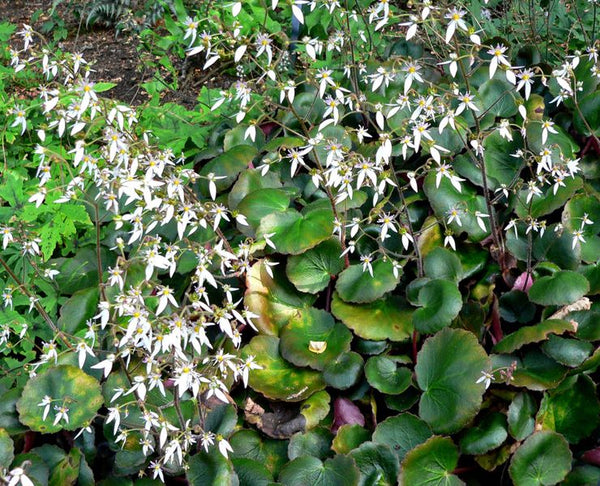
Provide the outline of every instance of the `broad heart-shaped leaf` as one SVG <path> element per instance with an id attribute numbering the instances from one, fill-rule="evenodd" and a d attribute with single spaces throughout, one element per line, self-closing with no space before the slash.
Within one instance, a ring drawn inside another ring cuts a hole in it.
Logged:
<path id="1" fill-rule="evenodd" d="M 528 148 L 534 153 L 539 153 L 546 147 L 556 144 L 559 147 L 553 149 L 553 156 L 558 162 L 561 151 L 564 158 L 574 157 L 579 148 L 570 136 L 557 124 L 553 125 L 558 134 L 549 134 L 545 145 L 542 142 L 542 122 L 530 120 L 527 124 L 527 136 Z"/>
<path id="2" fill-rule="evenodd" d="M 479 88 L 479 97 L 481 100 L 481 113 L 485 114 L 486 112 L 491 113 L 498 117 L 507 118 L 513 116 L 517 113 L 517 105 L 514 98 L 521 99 L 520 95 L 514 91 L 514 87 L 506 81 L 494 78 L 486 81 Z"/>
<path id="3" fill-rule="evenodd" d="M 239 480 L 239 486 L 270 486 L 273 482 L 273 476 L 263 463 L 251 459 L 239 458 L 231 460 L 236 474 Z"/>
<path id="4" fill-rule="evenodd" d="M 76 367 L 68 365 L 62 365 L 49 369 L 28 381 L 23 390 L 22 396 L 17 403 L 20 421 L 35 431 L 46 433 L 52 433 L 62 430 L 73 430 L 87 426 L 95 416 L 97 411 L 103 403 L 99 382 Z M 53 423 L 57 412 L 54 409 L 54 405 L 68 407 L 68 423 L 61 419 L 55 426 Z M 43 420 L 43 407 L 38 406 L 46 396 L 51 397 L 52 403 L 47 419 Z"/>
<path id="5" fill-rule="evenodd" d="M 333 212 L 328 201 L 318 201 L 304 208 L 301 213 L 292 208 L 282 212 L 272 213 L 262 218 L 257 231 L 257 238 L 272 234 L 270 238 L 279 253 L 297 255 L 317 245 L 332 236 L 333 230 Z"/>
<path id="6" fill-rule="evenodd" d="M 431 279 L 443 279 L 453 281 L 460 281 L 463 273 L 462 266 L 459 258 L 454 252 L 442 247 L 437 247 L 427 254 L 424 260 L 423 264 L 425 275 Z"/>
<path id="7" fill-rule="evenodd" d="M 575 331 L 576 329 L 570 321 L 555 319 L 551 319 L 532 326 L 525 326 L 512 333 L 505 337 L 494 346 L 493 351 L 503 353 L 509 353 L 518 349 L 527 344 L 546 340 L 552 334 L 561 334 L 567 331 Z"/>
<path id="8" fill-rule="evenodd" d="M 340 256 L 342 251 L 340 241 L 336 238 L 331 238 L 321 243 L 315 247 L 299 255 L 289 257 L 286 268 L 286 272 L 289 279 L 295 286 L 299 290 L 303 292 L 316 293 L 327 287 L 332 277 L 336 275 L 344 269 L 344 261 Z"/>
<path id="9" fill-rule="evenodd" d="M 561 435 L 551 431 L 541 431 L 532 435 L 517 449 L 512 458 L 509 469 L 510 476 L 516 486 L 538 486 L 555 484 L 563 480 L 571 468 L 572 455 L 567 442 Z"/>
<path id="10" fill-rule="evenodd" d="M 483 156 L 487 175 L 491 180 L 489 185 L 490 189 L 494 190 L 498 188 L 503 184 L 510 187 L 519 175 L 520 171 L 524 165 L 523 158 L 511 156 L 520 148 L 522 148 L 522 140 L 519 134 L 515 134 L 513 141 L 509 141 L 501 136 L 499 130 L 494 130 L 491 134 L 485 137 L 483 144 L 485 151 Z"/>
<path id="11" fill-rule="evenodd" d="M 356 448 L 361 444 L 369 440 L 371 435 L 370 432 L 358 424 L 343 424 L 338 430 L 333 440 L 331 448 L 333 450 L 339 454 L 346 454 Z"/>
<path id="12" fill-rule="evenodd" d="M 571 443 L 577 443 L 591 434 L 600 422 L 600 404 L 597 397 L 595 384 L 588 376 L 582 374 L 568 378 L 557 389 L 545 392 L 536 421 L 542 424 L 543 428 L 553 430 L 561 434 Z"/>
<path id="13" fill-rule="evenodd" d="M 262 218 L 267 215 L 282 212 L 288 209 L 290 202 L 290 194 L 286 191 L 282 189 L 268 188 L 260 189 L 250 193 L 241 200 L 237 208 L 238 211 L 245 216 L 249 224 L 254 228 L 258 227 Z"/>
<path id="14" fill-rule="evenodd" d="M 373 276 L 359 264 L 352 265 L 341 272 L 336 284 L 336 289 L 339 296 L 344 302 L 359 303 L 367 303 L 372 302 L 378 299 L 395 288 L 400 280 L 394 276 L 392 263 L 388 260 L 379 259 L 372 263 Z"/>
<path id="15" fill-rule="evenodd" d="M 574 339 L 564 338 L 553 335 L 551 335 L 548 340 L 541 346 L 544 353 L 561 364 L 571 367 L 576 367 L 582 364 L 590 355 L 595 348 L 591 343 Z"/>
<path id="16" fill-rule="evenodd" d="M 451 282 L 447 280 L 438 279 L 427 282 L 419 291 L 418 296 L 418 301 L 421 308 L 414 312 L 412 318 L 415 330 L 422 333 L 434 333 L 451 324 L 452 320 L 457 317 L 462 307 L 462 298 L 455 282 Z"/>
<path id="17" fill-rule="evenodd" d="M 189 468 L 186 473 L 186 478 L 190 486 L 220 485 L 227 486 L 234 486 L 238 484 L 237 478 L 234 471 L 232 463 L 225 458 L 215 447 L 211 447 L 207 453 L 203 451 L 192 456 L 188 462 Z"/>
<path id="18" fill-rule="evenodd" d="M 306 456 L 299 457 L 293 460 L 284 466 L 281 471 L 278 480 L 283 486 L 355 486 L 358 484 L 359 472 L 353 460 L 349 457 L 337 454 L 334 458 L 326 460 L 324 463 L 316 457 Z"/>
<path id="19" fill-rule="evenodd" d="M 62 306 L 60 312 L 60 316 L 58 323 L 59 328 L 69 334 L 73 334 L 77 331 L 84 328 L 86 321 L 96 314 L 99 295 L 99 291 L 97 286 L 76 291 Z"/>
<path id="20" fill-rule="evenodd" d="M 568 369 L 547 356 L 538 349 L 532 349 L 527 351 L 521 359 L 514 355 L 504 354 L 496 355 L 498 354 L 491 355 L 493 367 L 493 369 L 504 368 L 509 367 L 512 363 L 516 362 L 517 366 L 512 378 L 511 385 L 519 387 L 524 387 L 530 390 L 541 391 L 556 387 L 563 379 L 567 373 Z"/>
<path id="21" fill-rule="evenodd" d="M 306 419 L 306 428 L 311 429 L 315 427 L 329 414 L 331 397 L 326 391 L 319 391 L 306 400 L 302 405 L 300 412 Z"/>
<path id="22" fill-rule="evenodd" d="M 355 449 L 349 454 L 354 460 L 360 472 L 359 486 L 363 486 L 375 484 L 383 486 L 385 485 L 394 486 L 397 484 L 397 478 L 399 470 L 399 465 L 396 456 L 387 445 L 370 442 L 365 442 Z"/>
<path id="23" fill-rule="evenodd" d="M 303 310 L 298 310 L 290 319 L 289 323 L 282 328 L 280 335 L 280 353 L 287 361 L 301 367 L 307 366 L 320 371 L 331 361 L 342 353 L 350 350 L 350 343 L 352 339 L 352 334 L 344 325 L 335 321 L 329 312 L 314 308 L 310 308 Z"/>
<path id="24" fill-rule="evenodd" d="M 290 438 L 287 455 L 290 460 L 303 456 L 313 456 L 323 460 L 329 455 L 332 442 L 332 433 L 328 428 L 322 427 L 318 427 L 312 430 L 309 430 L 303 433 L 300 432 L 295 434 Z"/>
<path id="25" fill-rule="evenodd" d="M 489 230 L 483 231 L 478 224 L 475 214 L 478 211 L 483 214 L 487 214 L 486 204 L 484 198 L 478 195 L 476 190 L 469 184 L 465 182 L 461 183 L 461 193 L 456 189 L 446 177 L 442 177 L 440 181 L 439 187 L 436 187 L 436 173 L 430 172 L 426 177 L 424 183 L 423 188 L 428 199 L 437 217 L 445 221 L 449 221 L 450 211 L 457 210 L 461 225 L 456 218 L 449 226 L 456 234 L 466 231 L 472 241 L 479 242 L 489 235 Z M 487 223 L 486 228 L 490 225 Z"/>
<path id="26" fill-rule="evenodd" d="M 402 470 L 400 482 L 401 486 L 456 486 L 466 484 L 451 472 L 457 467 L 459 454 L 456 446 L 450 438 L 435 436 L 429 439 L 424 443 L 417 446 L 408 453 L 402 463 Z"/>
<path id="27" fill-rule="evenodd" d="M 391 447 L 397 457 L 399 462 L 402 462 L 407 453 L 418 445 L 423 443 L 432 436 L 431 430 L 425 422 L 417 417 L 409 413 L 404 413 L 396 416 L 390 417 L 378 424 L 373 434 L 373 441 L 377 443 L 385 444 Z"/>
<path id="28" fill-rule="evenodd" d="M 514 398 L 509 407 L 507 415 L 508 423 L 508 429 L 512 437 L 519 441 L 524 439 L 534 431 L 535 421 L 534 417 L 537 409 L 537 405 L 531 395 L 525 392 L 519 392 Z"/>
<path id="29" fill-rule="evenodd" d="M 11 464 L 14 458 L 14 445 L 12 440 L 10 436 L 6 430 L 0 427 L 0 464 L 9 465 Z"/>
<path id="30" fill-rule="evenodd" d="M 408 368 L 399 366 L 396 360 L 386 356 L 376 356 L 369 358 L 365 366 L 365 375 L 369 384 L 382 393 L 392 395 L 399 394 L 406 390 L 411 385 L 412 373 Z"/>
<path id="31" fill-rule="evenodd" d="M 245 358 L 251 355 L 255 356 L 257 362 L 263 369 L 253 370 L 249 378 L 249 385 L 255 390 L 272 399 L 294 402 L 304 400 L 316 392 L 325 388 L 325 384 L 319 372 L 298 368 L 284 360 L 279 353 L 280 343 L 278 338 L 272 336 L 260 335 L 254 337 L 242 350 L 242 356 Z"/>
<path id="32" fill-rule="evenodd" d="M 596 136 L 600 135 L 600 91 L 591 93 L 578 101 L 581 112 L 577 111 L 574 118 L 574 123 L 579 133 L 589 136 L 593 133 Z M 591 134 L 588 128 L 591 128 Z"/>
<path id="33" fill-rule="evenodd" d="M 323 370 L 323 378 L 328 385 L 338 389 L 346 389 L 354 385 L 358 380 L 363 370 L 364 361 L 361 355 L 355 352 L 351 351 L 340 354 L 326 364 Z"/>
<path id="34" fill-rule="evenodd" d="M 247 145 L 241 145 L 232 148 L 212 160 L 202 167 L 199 175 L 203 177 L 200 180 L 199 187 L 201 194 L 205 197 L 210 197 L 209 181 L 205 178 L 211 173 L 218 177 L 214 182 L 218 192 L 225 190 L 233 184 L 239 173 L 247 167 L 257 153 L 257 148 Z"/>
<path id="35" fill-rule="evenodd" d="M 584 215 L 600 215 L 600 200 L 596 197 L 592 195 L 578 194 L 569 200 L 565 206 L 562 216 L 562 220 L 566 229 L 571 233 L 581 227 Z M 597 234 L 600 230 L 600 218 L 587 218 L 593 221 L 591 224 L 586 223 L 583 231 L 587 234 Z"/>
<path id="36" fill-rule="evenodd" d="M 258 315 L 253 321 L 260 332 L 271 335 L 279 335 L 280 330 L 298 310 L 310 307 L 314 301 L 316 297 L 298 292 L 287 280 L 280 264 L 272 269 L 273 277 L 270 276 L 265 267 L 265 263 L 261 260 L 252 266 L 246 277 L 246 288 L 244 302 L 250 311 Z"/>
<path id="37" fill-rule="evenodd" d="M 270 472 L 276 477 L 280 469 L 287 461 L 288 446 L 289 440 L 276 440 L 267 438 L 263 438 L 254 430 L 243 429 L 233 434 L 229 441 L 233 449 L 231 454 L 232 458 L 243 458 L 255 460 L 265 465 Z"/>
<path id="38" fill-rule="evenodd" d="M 475 455 L 483 454 L 502 445 L 508 436 L 506 415 L 498 412 L 493 412 L 485 417 L 473 427 L 467 429 L 460 441 L 460 448 L 463 453 Z"/>
<path id="39" fill-rule="evenodd" d="M 529 297 L 532 302 L 542 305 L 567 305 L 576 301 L 585 295 L 589 290 L 589 283 L 587 279 L 579 273 L 571 271 L 558 271 L 552 275 L 539 278 L 534 283 L 529 290 Z"/>
<path id="40" fill-rule="evenodd" d="M 567 177 L 564 181 L 565 186 L 559 187 L 555 195 L 553 186 L 548 187 L 541 196 L 534 196 L 531 202 L 531 208 L 526 203 L 527 193 L 526 189 L 522 190 L 516 206 L 515 211 L 520 218 L 527 218 L 530 213 L 532 218 L 537 218 L 549 214 L 562 207 L 584 183 L 580 177 Z"/>
<path id="41" fill-rule="evenodd" d="M 402 297 L 395 295 L 388 295 L 366 304 L 353 304 L 345 302 L 340 298 L 336 291 L 333 295 L 331 307 L 332 313 L 361 338 L 376 341 L 381 341 L 386 339 L 397 342 L 406 341 L 412 334 L 412 315 L 413 311 Z"/>
<path id="42" fill-rule="evenodd" d="M 260 189 L 269 188 L 281 188 L 282 185 L 278 175 L 274 172 L 270 171 L 263 176 L 261 173 L 261 169 L 245 169 L 240 175 L 234 185 L 229 192 L 228 197 L 228 201 L 230 209 L 237 209 L 239 202 L 249 194 Z"/>
<path id="43" fill-rule="evenodd" d="M 474 335 L 468 331 L 446 328 L 425 341 L 418 355 L 415 370 L 417 382 L 423 392 L 419 404 L 419 416 L 428 423 L 435 433 L 453 433 L 459 430 L 476 415 L 479 410 L 485 388 L 483 383 L 477 383 L 483 370 L 490 370 L 490 360 Z"/>

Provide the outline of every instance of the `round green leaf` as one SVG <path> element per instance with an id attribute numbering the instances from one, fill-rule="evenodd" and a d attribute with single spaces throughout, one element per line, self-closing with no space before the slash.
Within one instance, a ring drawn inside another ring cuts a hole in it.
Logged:
<path id="1" fill-rule="evenodd" d="M 392 395 L 399 394 L 406 390 L 410 385 L 412 378 L 412 373 L 407 367 L 399 367 L 396 361 L 386 356 L 376 356 L 368 359 L 365 368 L 365 375 L 369 384 L 379 391 L 383 393 Z"/>
<path id="2" fill-rule="evenodd" d="M 542 346 L 543 352 L 561 364 L 571 367 L 575 367 L 581 365 L 590 355 L 594 348 L 592 344 L 588 342 L 575 339 L 562 338 L 552 334 L 547 341 Z"/>
<path id="3" fill-rule="evenodd" d="M 537 218 L 551 213 L 558 209 L 562 208 L 565 204 L 573 195 L 576 191 L 582 187 L 584 181 L 579 177 L 569 177 L 564 180 L 565 186 L 561 186 L 555 194 L 552 186 L 544 191 L 542 195 L 533 198 L 530 205 L 525 204 L 528 190 L 522 190 L 515 209 L 518 216 L 522 218 L 527 218 L 530 214 L 532 218 Z"/>
<path id="4" fill-rule="evenodd" d="M 278 336 L 280 330 L 299 309 L 310 307 L 316 297 L 298 292 L 287 280 L 282 270 L 277 266 L 272 269 L 273 277 L 270 276 L 266 269 L 265 263 L 261 260 L 252 266 L 246 277 L 246 289 L 244 302 L 250 311 L 259 316 L 252 320 L 261 333 Z"/>
<path id="5" fill-rule="evenodd" d="M 416 331 L 423 333 L 433 333 L 451 324 L 452 320 L 457 317 L 462 307 L 462 297 L 455 283 L 447 280 L 438 279 L 429 281 L 419 290 L 418 301 L 421 308 L 417 310 L 413 313 L 413 324 Z"/>
<path id="6" fill-rule="evenodd" d="M 547 356 L 538 349 L 531 349 L 525 353 L 522 359 L 518 359 L 513 355 L 493 355 L 493 369 L 510 366 L 512 362 L 517 361 L 517 366 L 511 384 L 518 387 L 525 387 L 531 390 L 540 391 L 556 387 L 560 383 L 567 373 L 568 369 Z"/>
<path id="7" fill-rule="evenodd" d="M 486 416 L 481 422 L 467 430 L 460 440 L 460 448 L 463 453 L 475 455 L 483 454 L 502 445 L 508 436 L 506 415 L 495 412 Z"/>
<path id="8" fill-rule="evenodd" d="M 539 486 L 556 484 L 565 478 L 571 467 L 572 454 L 565 439 L 560 435 L 551 431 L 541 431 L 532 435 L 517 449 L 510 463 L 509 474 L 516 486 Z"/>
<path id="9" fill-rule="evenodd" d="M 368 271 L 363 271 L 363 266 L 360 264 L 352 265 L 341 272 L 336 284 L 336 289 L 341 299 L 346 302 L 359 303 L 367 303 L 372 302 L 378 299 L 395 288 L 399 282 L 399 278 L 394 277 L 392 263 L 388 260 L 379 259 L 372 263 L 373 275 L 372 277 Z"/>
<path id="10" fill-rule="evenodd" d="M 237 208 L 238 211 L 245 216 L 248 222 L 253 228 L 257 228 L 262 218 L 270 214 L 274 214 L 285 211 L 289 207 L 290 201 L 290 195 L 284 189 L 268 188 L 264 188 L 252 192 L 244 197 L 240 202 Z"/>
<path id="11" fill-rule="evenodd" d="M 364 486 L 376 484 L 382 486 L 386 485 L 395 486 L 397 483 L 397 479 L 399 471 L 399 465 L 396 456 L 387 445 L 370 442 L 365 442 L 355 449 L 349 454 L 354 460 L 360 472 L 359 486 Z"/>
<path id="12" fill-rule="evenodd" d="M 300 367 L 308 366 L 317 370 L 323 370 L 326 364 L 330 362 L 343 352 L 349 351 L 352 334 L 344 325 L 335 321 L 329 312 L 314 308 L 310 308 L 305 310 L 298 310 L 281 332 L 280 337 L 281 341 L 280 348 L 281 355 L 288 361 Z"/>
<path id="13" fill-rule="evenodd" d="M 456 476 L 451 473 L 457 467 L 459 453 L 457 448 L 450 438 L 435 436 L 429 439 L 424 443 L 417 446 L 408 453 L 402 463 L 402 474 L 400 484 L 406 486 L 456 486 L 465 484 Z"/>
<path id="14" fill-rule="evenodd" d="M 74 293 L 62 306 L 60 310 L 60 316 L 57 323 L 60 329 L 69 334 L 74 334 L 79 330 L 83 329 L 87 320 L 94 316 L 97 311 L 97 307 L 99 298 L 99 291 L 97 285 L 95 287 L 79 290 Z"/>
<path id="15" fill-rule="evenodd" d="M 231 186 L 240 172 L 245 169 L 257 153 L 257 148 L 247 145 L 233 147 L 205 164 L 200 171 L 200 175 L 204 177 L 199 182 L 200 191 L 204 197 L 210 197 L 209 181 L 205 178 L 211 173 L 218 177 L 214 182 L 217 188 L 217 192 L 221 192 Z"/>
<path id="16" fill-rule="evenodd" d="M 529 297 L 532 302 L 542 305 L 567 305 L 576 301 L 585 295 L 589 290 L 589 283 L 585 277 L 578 273 L 573 271 L 558 271 L 552 275 L 539 278 L 533 284 L 529 290 Z"/>
<path id="17" fill-rule="evenodd" d="M 483 144 L 485 151 L 483 156 L 488 179 L 491 179 L 489 185 L 491 189 L 497 189 L 502 184 L 510 187 L 519 174 L 524 164 L 522 157 L 513 157 L 509 154 L 514 154 L 518 149 L 523 147 L 521 138 L 516 132 L 514 139 L 511 141 L 501 136 L 499 130 L 495 130 L 485 138 Z"/>
<path id="18" fill-rule="evenodd" d="M 256 235 L 259 239 L 266 235 L 273 234 L 270 238 L 279 253 L 297 255 L 317 245 L 323 241 L 331 237 L 333 230 L 333 213 L 331 207 L 325 207 L 321 204 L 315 208 L 305 208 L 302 214 L 292 208 L 281 212 L 269 214 L 261 219 Z"/>
<path id="19" fill-rule="evenodd" d="M 572 232 L 581 228 L 584 215 L 600 215 L 600 201 L 593 195 L 578 194 L 569 200 L 565 206 L 562 216 L 562 220 L 566 229 Z M 587 219 L 594 221 L 590 224 L 586 223 L 584 229 L 586 234 L 597 234 L 600 230 L 600 219 L 594 217 Z"/>
<path id="20" fill-rule="evenodd" d="M 596 387 L 594 383 L 588 376 L 578 375 L 567 380 L 556 389 L 546 392 L 542 400 L 537 418 L 537 422 L 542 424 L 545 429 L 550 429 L 562 434 L 570 443 L 576 443 L 591 434 L 600 422 L 600 404 L 596 395 Z"/>
<path id="21" fill-rule="evenodd" d="M 229 441 L 233 449 L 231 455 L 233 459 L 250 459 L 264 465 L 275 477 L 280 469 L 288 460 L 287 456 L 289 440 L 278 440 L 262 438 L 257 431 L 242 429 L 232 435 Z"/>
<path id="22" fill-rule="evenodd" d="M 235 472 L 239 480 L 239 486 L 270 486 L 273 482 L 273 476 L 263 463 L 249 459 L 241 458 L 233 458 L 232 462 Z"/>
<path id="23" fill-rule="evenodd" d="M 319 391 L 306 400 L 301 407 L 300 412 L 306 419 L 306 428 L 309 429 L 316 427 L 329 413 L 330 409 L 330 395 L 325 391 Z"/>
<path id="24" fill-rule="evenodd" d="M 410 338 L 413 330 L 412 323 L 412 315 L 413 311 L 400 296 L 389 295 L 366 304 L 355 304 L 344 302 L 336 291 L 333 296 L 331 307 L 332 313 L 354 332 L 358 336 L 364 339 L 376 341 L 382 341 L 386 339 L 397 342 L 404 341 Z"/>
<path id="25" fill-rule="evenodd" d="M 561 334 L 567 331 L 576 331 L 573 325 L 570 321 L 555 319 L 551 319 L 532 326 L 525 326 L 512 333 L 505 337 L 494 346 L 494 351 L 502 353 L 509 353 L 531 343 L 543 341 L 547 339 L 552 334 Z"/>
<path id="26" fill-rule="evenodd" d="M 321 459 L 325 459 L 329 454 L 332 441 L 332 435 L 330 431 L 323 427 L 318 427 L 303 433 L 295 433 L 290 439 L 288 447 L 288 456 L 290 460 L 303 456 L 312 456 Z"/>
<path id="27" fill-rule="evenodd" d="M 332 277 L 336 275 L 344 269 L 344 260 L 340 258 L 341 250 L 341 245 L 339 240 L 333 238 L 323 242 L 315 247 L 300 255 L 290 257 L 287 263 L 286 272 L 289 279 L 301 292 L 316 293 L 327 287 Z"/>
<path id="28" fill-rule="evenodd" d="M 300 369 L 286 361 L 279 355 L 280 339 L 270 336 L 260 335 L 254 337 L 249 344 L 242 349 L 242 357 L 252 355 L 256 357 L 256 363 L 263 368 L 254 370 L 249 377 L 249 385 L 255 390 L 272 399 L 294 402 L 303 400 L 325 387 L 325 384 L 320 373 L 307 369 Z"/>
<path id="29" fill-rule="evenodd" d="M 509 407 L 507 416 L 508 424 L 508 429 L 512 437 L 518 440 L 522 440 L 534 432 L 535 422 L 535 415 L 537 408 L 535 401 L 529 393 L 521 392 L 515 396 Z"/>
<path id="30" fill-rule="evenodd" d="M 600 484 L 600 468 L 589 465 L 585 465 L 581 466 L 577 466 L 572 470 L 561 484 L 563 486 L 579 486 L 596 485 Z"/>
<path id="31" fill-rule="evenodd" d="M 419 405 L 419 416 L 429 424 L 436 433 L 452 433 L 459 430 L 476 415 L 479 410 L 485 388 L 483 383 L 477 383 L 483 370 L 489 370 L 491 367 L 489 358 L 472 333 L 457 329 L 445 328 L 434 336 L 427 339 L 418 355 L 415 370 L 418 385 L 423 391 Z"/>
<path id="32" fill-rule="evenodd" d="M 263 176 L 261 173 L 262 169 L 245 169 L 239 176 L 234 185 L 229 192 L 228 197 L 228 201 L 230 209 L 236 209 L 240 201 L 249 194 L 260 189 L 267 188 L 281 188 L 281 182 L 278 175 L 272 171 L 270 171 Z"/>
<path id="33" fill-rule="evenodd" d="M 373 434 L 373 442 L 384 444 L 392 448 L 392 449 L 401 463 L 408 452 L 424 442 L 432 436 L 431 430 L 425 422 L 412 414 L 404 413 L 393 417 L 390 417 L 378 424 Z"/>
<path id="34" fill-rule="evenodd" d="M 459 258 L 454 252 L 442 247 L 437 247 L 428 254 L 424 260 L 424 267 L 425 275 L 431 279 L 441 279 L 453 281 L 459 281 L 462 276 L 462 266 Z"/>
<path id="35" fill-rule="evenodd" d="M 501 318 L 508 322 L 518 322 L 523 324 L 532 321 L 536 311 L 536 306 L 530 302 L 526 293 L 519 290 L 512 290 L 500 296 L 499 303 L 499 309 Z"/>
<path id="36" fill-rule="evenodd" d="M 232 486 L 237 485 L 237 478 L 233 469 L 233 464 L 229 461 L 214 447 L 207 452 L 203 451 L 191 457 L 188 463 L 189 467 L 186 476 L 190 486 L 220 485 L 227 486 Z"/>
<path id="37" fill-rule="evenodd" d="M 347 454 L 364 442 L 368 441 L 371 435 L 370 432 L 358 424 L 343 424 L 338 430 L 331 447 L 332 450 L 339 454 Z"/>
<path id="38" fill-rule="evenodd" d="M 351 351 L 338 355 L 337 357 L 326 364 L 323 370 L 323 378 L 328 385 L 338 389 L 347 389 L 356 383 L 361 374 L 363 369 L 364 361 L 360 354 Z"/>
<path id="39" fill-rule="evenodd" d="M 21 422 L 37 432 L 52 433 L 61 430 L 73 430 L 87 426 L 95 416 L 97 411 L 103 403 L 99 382 L 76 367 L 68 365 L 63 365 L 49 369 L 28 381 L 23 390 L 22 396 L 17 403 L 17 408 Z M 58 412 L 54 410 L 54 405 L 68 408 L 68 423 L 61 419 L 55 426 L 53 423 Z M 47 418 L 43 420 L 43 407 L 38 406 L 46 396 L 51 397 L 52 403 Z"/>
<path id="40" fill-rule="evenodd" d="M 14 445 L 12 440 L 10 436 L 6 430 L 0 427 L 0 464 L 9 465 L 11 464 L 14 458 Z"/>
<path id="41" fill-rule="evenodd" d="M 282 469 L 279 476 L 279 482 L 284 486 L 353 486 L 358 484 L 359 472 L 353 460 L 346 456 L 338 455 L 333 458 L 323 462 L 316 457 L 306 456 L 299 457 L 286 464 Z"/>
<path id="42" fill-rule="evenodd" d="M 514 87 L 506 81 L 494 78 L 488 80 L 481 85 L 479 89 L 479 97 L 481 100 L 481 113 L 489 112 L 498 117 L 507 118 L 514 116 L 517 112 L 517 105 L 514 98 L 521 99 L 520 95 L 514 91 Z"/>
<path id="43" fill-rule="evenodd" d="M 592 92 L 577 102 L 581 111 L 576 111 L 574 119 L 575 125 L 579 133 L 589 136 L 593 133 L 596 136 L 600 135 L 600 91 Z M 589 128 L 591 128 L 592 133 L 591 134 Z"/>
<path id="44" fill-rule="evenodd" d="M 455 220 L 448 226 L 457 234 L 466 231 L 472 241 L 479 242 L 489 235 L 489 230 L 483 231 L 478 224 L 475 215 L 476 211 L 487 215 L 485 199 L 477 194 L 477 191 L 472 186 L 465 182 L 461 182 L 461 193 L 454 187 L 448 178 L 444 177 L 441 180 L 439 186 L 436 186 L 436 173 L 430 172 L 425 178 L 423 188 L 428 200 L 437 216 L 446 221 L 448 220 L 450 211 L 454 209 L 458 211 L 461 225 Z"/>

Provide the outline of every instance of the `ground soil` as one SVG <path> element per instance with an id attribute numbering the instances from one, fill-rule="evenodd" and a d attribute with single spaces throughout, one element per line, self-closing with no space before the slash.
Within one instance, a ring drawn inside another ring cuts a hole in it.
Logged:
<path id="1" fill-rule="evenodd" d="M 65 52 L 81 52 L 85 59 L 93 63 L 94 74 L 93 78 L 96 82 L 104 81 L 118 84 L 105 95 L 137 106 L 148 99 L 145 92 L 139 84 L 152 78 L 153 73 L 144 66 L 142 54 L 138 48 L 139 42 L 135 35 L 124 33 L 117 34 L 114 28 L 94 24 L 90 29 L 85 28 L 85 19 L 81 19 L 76 10 L 78 6 L 86 4 L 80 0 L 61 0 L 56 9 L 56 14 L 64 20 L 68 31 L 67 38 L 58 42 L 58 47 Z M 24 23 L 32 25 L 37 32 L 48 18 L 54 0 L 0 0 L 0 22 L 7 21 L 20 27 Z M 190 108 L 194 107 L 199 89 L 193 79 L 193 71 L 185 82 L 181 83 L 178 90 L 164 92 L 164 101 L 176 102 Z M 31 21 L 37 15 L 37 21 Z M 46 34 L 51 39 L 52 33 Z"/>

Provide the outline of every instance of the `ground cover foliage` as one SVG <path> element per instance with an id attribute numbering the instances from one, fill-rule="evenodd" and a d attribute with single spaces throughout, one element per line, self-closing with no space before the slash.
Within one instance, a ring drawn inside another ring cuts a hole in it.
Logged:
<path id="1" fill-rule="evenodd" d="M 135 24 L 142 56 L 156 74 L 142 85 L 150 100 L 137 108 L 105 97 L 114 85 L 94 79 L 93 57 L 62 51 L 29 26 L 0 25 L 3 63 L 0 67 L 2 174 L 0 182 L 0 291 L 0 482 L 11 485 L 118 484 L 320 485 L 597 484 L 600 479 L 598 365 L 600 269 L 599 68 L 595 1 L 500 2 L 282 1 L 150 2 L 161 21 L 150 26 L 127 2 L 99 2 Z M 191 109 L 163 100 L 193 73 L 221 81 L 222 87 L 199 86 L 197 107 Z"/>

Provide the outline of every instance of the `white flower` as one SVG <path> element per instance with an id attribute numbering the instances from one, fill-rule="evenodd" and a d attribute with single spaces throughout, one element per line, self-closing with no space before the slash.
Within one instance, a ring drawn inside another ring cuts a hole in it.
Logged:
<path id="1" fill-rule="evenodd" d="M 360 259 L 362 263 L 362 268 L 363 272 L 368 271 L 371 277 L 373 277 L 372 259 L 371 255 L 364 255 L 360 257 Z"/>
<path id="2" fill-rule="evenodd" d="M 81 341 L 81 342 L 77 344 L 76 348 L 78 355 L 78 362 L 80 369 L 81 367 L 82 369 L 86 359 L 86 355 L 91 355 L 89 356 L 95 357 L 95 355 L 92 350 L 85 342 Z"/>
<path id="3" fill-rule="evenodd" d="M 581 230 L 577 230 L 573 232 L 572 248 L 573 250 L 577 246 L 578 242 L 582 242 L 585 243 L 586 241 L 583 236 L 583 231 Z"/>
<path id="4" fill-rule="evenodd" d="M 54 409 L 57 412 L 54 420 L 53 425 L 57 425 L 61 420 L 64 420 L 67 424 L 69 423 L 69 419 L 68 415 L 69 409 L 64 405 L 60 406 L 55 406 Z"/>
<path id="5" fill-rule="evenodd" d="M 27 476 L 24 471 L 21 467 L 17 467 L 10 471 L 8 477 L 5 479 L 8 479 L 8 486 L 18 486 L 19 484 L 22 486 L 34 486 L 34 484 Z"/>
<path id="6" fill-rule="evenodd" d="M 43 420 L 45 421 L 47 417 L 50 410 L 50 406 L 52 402 L 52 398 L 48 395 L 45 395 L 42 400 L 37 406 L 40 407 L 44 407 L 42 419 Z"/>
<path id="7" fill-rule="evenodd" d="M 554 122 L 550 121 L 551 120 L 547 120 L 542 122 L 542 144 L 545 144 L 548 136 L 548 133 L 557 134 L 558 132 L 553 128 Z"/>
<path id="8" fill-rule="evenodd" d="M 487 52 L 488 54 L 492 55 L 489 68 L 489 75 L 490 79 L 493 77 L 499 64 L 502 64 L 510 68 L 510 64 L 504 54 L 508 48 L 502 44 L 498 44 L 494 47 L 490 48 Z"/>
<path id="9" fill-rule="evenodd" d="M 228 452 L 233 452 L 233 450 L 231 446 L 225 438 L 220 434 L 219 433 L 216 437 L 217 442 L 219 450 L 220 453 L 226 458 L 228 458 Z"/>
<path id="10" fill-rule="evenodd" d="M 467 26 L 463 19 L 464 15 L 466 14 L 466 10 L 459 10 L 454 7 L 449 10 L 447 14 L 445 14 L 445 18 L 450 20 L 446 29 L 445 42 L 449 43 L 455 32 L 457 27 L 464 31 L 468 30 Z"/>
<path id="11" fill-rule="evenodd" d="M 481 371 L 482 375 L 476 382 L 477 383 L 482 383 L 482 381 L 485 385 L 485 389 L 489 388 L 489 387 L 491 383 L 494 379 L 494 374 L 483 370 Z"/>
<path id="12" fill-rule="evenodd" d="M 165 287 L 160 287 L 156 295 L 159 297 L 159 302 L 155 314 L 158 315 L 166 308 L 167 304 L 169 304 L 177 308 L 179 306 L 173 295 L 173 290 L 167 286 L 163 286 Z"/>

